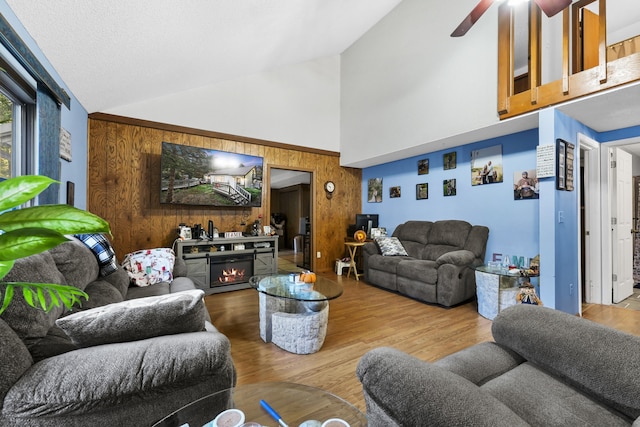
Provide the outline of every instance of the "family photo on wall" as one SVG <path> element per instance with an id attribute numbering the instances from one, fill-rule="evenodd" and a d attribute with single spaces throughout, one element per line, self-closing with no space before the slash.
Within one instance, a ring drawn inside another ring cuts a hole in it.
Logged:
<path id="1" fill-rule="evenodd" d="M 471 166 L 472 186 L 503 182 L 502 149 L 502 145 L 498 145 L 478 150 L 471 151 Z"/>

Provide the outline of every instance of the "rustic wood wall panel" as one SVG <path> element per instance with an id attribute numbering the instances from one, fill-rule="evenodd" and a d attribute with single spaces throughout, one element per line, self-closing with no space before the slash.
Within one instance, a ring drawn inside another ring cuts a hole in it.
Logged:
<path id="1" fill-rule="evenodd" d="M 87 209 L 108 221 L 112 230 L 112 242 L 120 261 L 126 253 L 139 249 L 171 246 L 177 235 L 176 230 L 178 223 L 207 225 L 210 218 L 220 231 L 247 231 L 247 227 L 261 214 L 264 225 L 268 224 L 269 191 L 265 184 L 261 208 L 218 208 L 160 204 L 160 154 L 163 141 L 264 157 L 264 180 L 267 185 L 269 166 L 295 168 L 310 171 L 313 175 L 311 194 L 313 210 L 311 214 L 313 247 L 311 253 L 321 252 L 323 258 L 312 257 L 313 268 L 319 272 L 333 269 L 335 259 L 344 256 L 344 239 L 348 224 L 353 223 L 355 214 L 361 211 L 361 169 L 340 167 L 338 153 L 240 137 L 103 114 L 91 114 L 89 120 L 89 136 Z M 337 184 L 333 199 L 326 199 L 323 182 L 332 179 Z"/>

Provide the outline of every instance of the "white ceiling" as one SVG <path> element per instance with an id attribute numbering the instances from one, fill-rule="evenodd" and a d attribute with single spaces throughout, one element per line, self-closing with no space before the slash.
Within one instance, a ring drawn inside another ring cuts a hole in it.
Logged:
<path id="1" fill-rule="evenodd" d="M 81 104 L 91 113 L 208 85 L 218 82 L 288 65 L 340 54 L 398 4 L 401 0 L 118 0 L 89 1 L 69 0 L 44 1 L 39 0 L 6 0 L 9 5 Z"/>
<path id="2" fill-rule="evenodd" d="M 394 8 L 401 0 L 105 0 L 100 1 L 62 0 L 51 1 L 33 0 L 6 0 L 72 92 L 89 113 L 102 111 L 276 68 L 341 53 Z M 640 85 L 622 90 L 613 90 L 605 95 L 570 103 L 559 108 L 564 112 L 600 132 L 640 125 Z M 492 134 L 477 133 L 452 138 L 467 138 L 468 142 L 499 135 L 510 129 L 508 123 L 497 124 Z M 514 126 L 529 127 L 531 122 L 536 123 L 534 114 L 514 119 Z M 631 0 L 609 0 L 623 4 Z M 451 24 L 452 31 L 459 22 Z M 439 7 L 446 7 L 446 3 L 439 3 Z M 472 31 L 465 37 L 474 37 Z"/>

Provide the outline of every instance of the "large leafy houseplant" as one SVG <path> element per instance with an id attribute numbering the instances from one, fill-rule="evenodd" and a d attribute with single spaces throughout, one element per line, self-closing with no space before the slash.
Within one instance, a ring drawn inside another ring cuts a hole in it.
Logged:
<path id="1" fill-rule="evenodd" d="M 43 252 L 68 240 L 64 235 L 91 233 L 110 233 L 109 225 L 105 220 L 88 212 L 63 204 L 35 206 L 18 208 L 35 197 L 56 181 L 44 176 L 27 175 L 13 178 L 0 182 L 0 250 L 0 314 L 6 310 L 13 298 L 16 289 L 21 289 L 26 302 L 33 307 L 47 311 L 63 304 L 69 309 L 75 304 L 81 302 L 81 298 L 88 299 L 88 295 L 76 287 L 49 283 L 4 282 L 2 280 L 12 268 L 18 259 Z"/>

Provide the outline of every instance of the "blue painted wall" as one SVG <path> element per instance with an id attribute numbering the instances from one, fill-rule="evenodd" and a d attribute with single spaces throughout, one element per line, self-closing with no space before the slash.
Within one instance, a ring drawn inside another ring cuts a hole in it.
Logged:
<path id="1" fill-rule="evenodd" d="M 386 227 L 390 235 L 397 225 L 411 219 L 423 220 L 462 219 L 474 224 L 489 226 L 490 231 L 485 260 L 490 261 L 493 253 L 532 257 L 539 253 L 538 234 L 539 200 L 514 200 L 513 189 L 513 173 L 536 168 L 536 147 L 538 143 L 538 133 L 536 129 L 427 154 L 364 169 L 362 189 L 362 213 L 376 213 L 380 215 L 380 226 Z M 497 145 L 502 145 L 503 182 L 472 186 L 471 171 L 471 155 L 472 151 Z M 367 202 L 367 183 L 370 178 L 383 178 L 383 200 L 380 204 Z M 453 151 L 457 153 L 457 168 L 443 170 L 443 155 Z M 443 193 L 443 180 L 456 179 L 457 195 L 445 197 Z M 429 199 L 416 201 L 416 184 L 427 182 L 429 187 Z M 417 175 L 417 161 L 423 159 L 429 159 L 429 174 Z M 389 187 L 401 186 L 401 198 L 389 198 Z"/>

